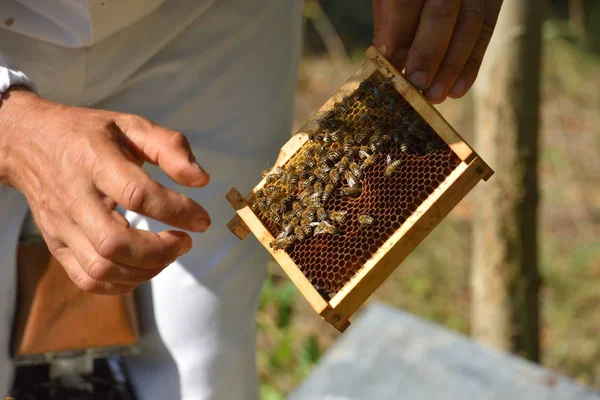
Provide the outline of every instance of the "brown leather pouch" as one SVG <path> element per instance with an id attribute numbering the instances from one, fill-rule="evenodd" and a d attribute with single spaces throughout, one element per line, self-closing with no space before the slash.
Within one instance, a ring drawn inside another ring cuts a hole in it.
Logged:
<path id="1" fill-rule="evenodd" d="M 27 364 L 32 364 L 47 361 L 57 356 L 92 352 L 99 356 L 110 354 L 124 354 L 134 352 L 126 350 L 134 348 L 139 338 L 139 333 L 136 312 L 132 295 L 118 296 L 105 296 L 82 292 L 70 279 L 59 263 L 51 254 L 43 241 L 20 243 L 18 250 L 18 298 L 13 337 L 13 349 L 15 361 Z"/>

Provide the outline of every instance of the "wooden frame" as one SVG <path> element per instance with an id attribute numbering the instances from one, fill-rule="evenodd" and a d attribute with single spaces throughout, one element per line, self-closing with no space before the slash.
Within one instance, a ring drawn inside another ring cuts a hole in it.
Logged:
<path id="1" fill-rule="evenodd" d="M 318 130 L 316 119 L 322 117 L 334 108 L 334 104 L 355 91 L 362 82 L 378 72 L 386 78 L 391 78 L 395 88 L 448 145 L 461 161 L 452 172 L 381 247 L 373 255 L 356 275 L 331 299 L 327 300 L 320 295 L 286 252 L 271 249 L 269 245 L 274 238 L 250 207 L 255 192 L 265 185 L 265 177 L 245 199 L 236 189 L 232 189 L 226 197 L 238 214 L 228 224 L 229 229 L 242 240 L 251 232 L 272 255 L 318 314 L 342 333 L 349 325 L 349 318 L 458 203 L 482 179 L 487 181 L 493 174 L 492 170 L 462 138 L 423 95 L 372 46 L 366 52 L 368 59 L 352 77 L 344 84 L 282 148 L 274 166 L 282 166 L 307 142 L 308 136 Z"/>

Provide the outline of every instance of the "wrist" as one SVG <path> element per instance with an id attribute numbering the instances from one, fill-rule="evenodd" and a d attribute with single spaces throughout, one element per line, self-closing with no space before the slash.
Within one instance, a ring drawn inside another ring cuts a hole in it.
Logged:
<path id="1" fill-rule="evenodd" d="M 27 141 L 33 131 L 32 126 L 39 125 L 40 112 L 46 108 L 51 103 L 44 100 L 34 93 L 30 89 L 25 86 L 18 85 L 11 87 L 3 93 L 0 102 L 0 185 L 15 186 L 16 161 L 20 158 L 27 156 Z"/>

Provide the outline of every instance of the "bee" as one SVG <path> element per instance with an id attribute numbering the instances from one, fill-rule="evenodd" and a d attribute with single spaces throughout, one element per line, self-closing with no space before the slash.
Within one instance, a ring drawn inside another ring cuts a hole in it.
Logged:
<path id="1" fill-rule="evenodd" d="M 350 172 L 357 178 L 361 178 L 362 174 L 362 172 L 360 166 L 354 161 L 350 163 L 349 168 Z"/>
<path id="2" fill-rule="evenodd" d="M 358 182 L 357 178 L 354 175 L 351 171 L 347 171 L 344 176 L 348 184 L 348 186 L 353 187 L 357 186 Z"/>
<path id="3" fill-rule="evenodd" d="M 294 228 L 298 225 L 298 220 L 299 219 L 295 218 L 290 221 L 284 226 L 279 234 L 276 238 L 277 239 L 281 239 L 289 235 L 293 232 Z"/>
<path id="4" fill-rule="evenodd" d="M 346 211 L 334 211 L 329 214 L 330 219 L 335 222 L 340 223 L 344 223 L 346 219 Z"/>
<path id="5" fill-rule="evenodd" d="M 340 175 L 337 169 L 331 169 L 329 173 L 329 180 L 332 184 L 336 185 L 340 180 Z"/>
<path id="6" fill-rule="evenodd" d="M 303 226 L 297 225 L 294 229 L 294 234 L 298 240 L 299 241 L 303 241 L 307 236 L 305 232 L 302 227 Z"/>
<path id="7" fill-rule="evenodd" d="M 313 169 L 315 168 L 317 164 L 316 160 L 312 157 L 310 157 L 305 160 L 306 165 L 311 169 Z"/>
<path id="8" fill-rule="evenodd" d="M 297 240 L 297 239 L 294 235 L 290 235 L 290 236 L 275 240 L 270 243 L 270 247 L 275 250 L 283 250 L 285 251 L 291 247 Z"/>
<path id="9" fill-rule="evenodd" d="M 398 159 L 393 161 L 392 162 L 390 154 L 387 157 L 387 166 L 384 172 L 385 177 L 390 177 L 400 166 L 402 162 Z"/>
<path id="10" fill-rule="evenodd" d="M 311 224 L 312 221 L 310 221 L 307 219 L 301 219 L 300 224 L 300 226 L 304 233 L 306 237 L 308 237 L 312 236 L 313 232 L 313 227 Z"/>
<path id="11" fill-rule="evenodd" d="M 343 176 L 348 169 L 349 167 L 349 160 L 347 156 L 344 156 L 338 163 L 336 166 L 336 169 L 340 175 L 341 176 Z"/>
<path id="12" fill-rule="evenodd" d="M 337 142 L 341 141 L 342 137 L 341 135 L 341 131 L 337 130 L 329 134 L 329 138 L 330 138 L 332 142 Z"/>
<path id="13" fill-rule="evenodd" d="M 384 141 L 383 136 L 380 135 L 376 133 L 370 138 L 368 147 L 369 146 L 370 150 L 374 152 L 375 153 L 380 152 L 384 147 Z"/>
<path id="14" fill-rule="evenodd" d="M 359 197 L 362 192 L 362 188 L 359 184 L 355 186 L 351 187 L 344 187 L 340 189 L 340 195 L 343 197 Z"/>
<path id="15" fill-rule="evenodd" d="M 328 120 L 334 119 L 336 116 L 336 115 L 335 111 L 329 111 L 324 117 L 323 119 L 327 121 Z"/>
<path id="16" fill-rule="evenodd" d="M 397 128 L 398 129 L 393 130 L 392 135 L 394 143 L 398 145 L 401 143 L 404 138 L 404 135 L 402 130 Z"/>
<path id="17" fill-rule="evenodd" d="M 440 142 L 436 140 L 431 140 L 433 141 L 429 141 L 426 146 L 426 150 L 428 153 L 436 150 L 442 147 Z"/>
<path id="18" fill-rule="evenodd" d="M 322 142 L 324 137 L 322 133 L 314 133 L 309 135 L 309 139 L 318 142 Z"/>
<path id="19" fill-rule="evenodd" d="M 368 226 L 373 224 L 375 221 L 375 220 L 372 216 L 364 214 L 365 215 L 360 215 L 358 218 L 358 222 L 362 225 Z"/>
<path id="20" fill-rule="evenodd" d="M 377 115 L 366 113 L 368 114 L 364 114 L 358 119 L 361 121 L 377 121 L 378 119 Z"/>
<path id="21" fill-rule="evenodd" d="M 326 146 L 322 145 L 320 145 L 315 148 L 317 156 L 324 156 L 327 152 L 328 148 Z"/>
<path id="22" fill-rule="evenodd" d="M 266 181 L 265 181 L 267 185 L 274 183 L 280 178 L 280 175 L 278 174 L 273 173 L 271 174 L 266 176 Z"/>
<path id="23" fill-rule="evenodd" d="M 352 136 L 350 135 L 345 135 L 343 141 L 343 149 L 346 154 L 351 151 L 354 147 L 354 140 Z"/>
<path id="24" fill-rule="evenodd" d="M 322 194 L 321 199 L 323 203 L 327 203 L 335 189 L 335 185 L 331 183 L 328 183 L 325 187 Z M 331 171 L 336 171 L 337 173 L 336 169 Z M 338 177 L 338 181 L 339 179 L 339 175 L 337 175 Z"/>
<path id="25" fill-rule="evenodd" d="M 379 158 L 377 154 L 370 154 L 372 155 L 368 155 L 363 162 L 362 166 L 361 164 L 361 169 L 364 170 L 368 167 L 376 162 Z"/>
<path id="26" fill-rule="evenodd" d="M 359 89 L 362 90 L 366 91 L 370 91 L 374 84 L 370 81 L 364 80 L 366 81 L 362 81 L 359 85 Z"/>
<path id="27" fill-rule="evenodd" d="M 381 83 L 381 87 L 386 90 L 391 90 L 389 91 L 395 90 L 395 87 L 393 83 L 394 79 L 393 77 L 387 77 L 389 78 L 385 78 Z"/>
<path id="28" fill-rule="evenodd" d="M 340 103 L 336 104 L 336 108 L 342 116 L 345 116 L 351 113 L 352 110 L 348 103 L 344 102 L 342 103 Z"/>
<path id="29" fill-rule="evenodd" d="M 283 223 L 286 224 L 290 222 L 296 217 L 297 217 L 295 212 L 293 211 L 287 211 L 289 212 L 285 212 L 282 216 Z"/>
<path id="30" fill-rule="evenodd" d="M 301 216 L 303 209 L 302 204 L 298 201 L 294 201 L 292 204 L 292 213 L 293 211 L 296 216 Z"/>
<path id="31" fill-rule="evenodd" d="M 367 132 L 363 131 L 359 132 L 358 132 L 355 137 L 355 144 L 362 145 L 367 141 L 369 136 Z"/>
<path id="32" fill-rule="evenodd" d="M 392 96 L 387 99 L 385 106 L 386 109 L 391 112 L 395 112 L 399 107 L 399 103 L 400 104 L 397 98 L 398 97 Z"/>
<path id="33" fill-rule="evenodd" d="M 295 172 L 291 172 L 287 174 L 287 179 L 286 181 L 288 185 L 292 186 L 296 186 L 298 183 L 299 177 L 297 173 Z"/>
<path id="34" fill-rule="evenodd" d="M 370 108 L 375 108 L 379 107 L 379 101 L 377 101 L 377 99 L 370 98 L 372 99 L 367 99 L 367 101 L 365 101 L 365 105 Z"/>
<path id="35" fill-rule="evenodd" d="M 323 190 L 319 190 L 321 191 L 316 191 L 307 198 L 309 202 L 307 202 L 309 206 L 320 206 L 322 201 Z"/>
<path id="36" fill-rule="evenodd" d="M 334 118 L 329 120 L 319 119 L 319 118 L 315 120 L 319 125 L 321 127 L 324 129 L 337 129 L 343 126 L 343 122 L 341 120 Z"/>
<path id="37" fill-rule="evenodd" d="M 317 181 L 313 186 L 313 188 L 314 192 L 318 192 L 323 190 L 324 189 L 323 182 Z"/>
<path id="38" fill-rule="evenodd" d="M 341 235 L 342 231 L 338 228 L 336 227 L 326 220 L 316 223 L 312 223 L 315 225 L 314 234 L 315 236 L 321 234 L 326 234 Z"/>
<path id="39" fill-rule="evenodd" d="M 324 170 L 325 169 L 318 167 L 320 168 L 316 168 L 313 172 L 316 177 L 317 178 L 322 181 L 327 182 L 329 179 L 329 173 Z"/>
<path id="40" fill-rule="evenodd" d="M 328 214 L 323 207 L 319 207 L 316 212 L 317 219 L 321 221 L 325 220 L 328 218 Z"/>
<path id="41" fill-rule="evenodd" d="M 337 150 L 330 150 L 325 156 L 325 158 L 333 163 L 335 163 L 339 161 L 342 157 L 343 156 L 341 152 Z"/>
<path id="42" fill-rule="evenodd" d="M 281 215 L 277 213 L 271 212 L 270 215 L 271 219 L 275 224 L 280 225 L 281 225 L 282 221 L 282 219 Z"/>
<path id="43" fill-rule="evenodd" d="M 310 222 L 308 223 L 315 221 L 316 213 L 316 208 L 312 206 L 308 206 L 302 213 L 302 217 L 301 218 L 306 220 Z"/>
<path id="44" fill-rule="evenodd" d="M 410 149 L 410 146 L 408 142 L 406 141 L 402 141 L 400 144 L 400 148 L 403 153 L 408 153 Z"/>
<path id="45" fill-rule="evenodd" d="M 268 168 L 264 169 L 261 173 L 261 178 L 263 178 L 263 179 L 271 172 L 272 168 Z"/>
<path id="46" fill-rule="evenodd" d="M 278 200 L 282 193 L 282 188 L 278 187 L 274 187 L 272 188 L 274 189 L 270 190 L 269 196 L 268 196 L 272 202 L 274 202 Z"/>
<path id="47" fill-rule="evenodd" d="M 282 209 L 281 205 L 276 203 L 272 203 L 269 208 L 269 210 L 271 213 L 280 214 L 282 211 Z"/>
<path id="48" fill-rule="evenodd" d="M 310 185 L 305 188 L 296 196 L 298 201 L 302 202 L 303 200 L 311 194 L 312 194 L 314 190 L 313 189 Z"/>
<path id="49" fill-rule="evenodd" d="M 314 175 L 310 175 L 300 183 L 303 188 L 306 188 L 312 186 L 316 180 L 316 178 Z"/>
<path id="50" fill-rule="evenodd" d="M 256 203 L 259 210 L 260 211 L 264 213 L 264 212 L 268 211 L 269 205 L 271 204 L 268 204 L 268 198 L 263 198 L 257 203 Z"/>
<path id="51" fill-rule="evenodd" d="M 255 196 L 257 199 L 261 199 L 261 198 L 265 197 L 265 194 L 263 189 L 260 189 L 255 192 Z"/>
<path id="52" fill-rule="evenodd" d="M 256 213 L 260 212 L 259 202 L 256 202 L 251 205 L 251 207 L 252 211 Z"/>
<path id="53" fill-rule="evenodd" d="M 290 194 L 284 197 L 281 202 L 281 206 L 283 211 L 289 211 L 291 208 L 292 204 L 294 200 L 294 196 Z"/>

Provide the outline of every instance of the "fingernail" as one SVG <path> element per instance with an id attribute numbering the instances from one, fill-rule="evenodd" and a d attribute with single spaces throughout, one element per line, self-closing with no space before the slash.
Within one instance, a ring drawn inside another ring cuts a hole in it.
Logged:
<path id="1" fill-rule="evenodd" d="M 428 78 L 428 73 L 426 72 L 421 71 L 417 71 L 410 74 L 408 79 L 413 85 L 420 89 L 424 89 L 427 84 Z"/>
<path id="2" fill-rule="evenodd" d="M 381 46 L 378 49 L 379 52 L 384 56 L 388 55 L 386 53 L 386 46 L 385 44 Z"/>
<path id="3" fill-rule="evenodd" d="M 206 231 L 210 226 L 211 224 L 210 220 L 202 219 L 198 219 L 200 220 L 196 220 L 193 227 L 194 227 L 194 230 L 202 232 Z"/>
<path id="4" fill-rule="evenodd" d="M 434 85 L 429 89 L 425 92 L 427 98 L 433 103 L 439 103 L 443 101 L 444 99 L 444 90 L 445 88 L 443 84 L 439 83 Z"/>
<path id="5" fill-rule="evenodd" d="M 192 239 L 188 237 L 184 242 L 178 253 L 178 257 L 183 255 L 190 251 L 192 247 L 193 243 Z"/>
<path id="6" fill-rule="evenodd" d="M 450 93 L 453 97 L 457 97 L 461 96 L 464 92 L 466 85 L 466 80 L 462 78 L 457 81 L 456 81 L 451 90 Z"/>

